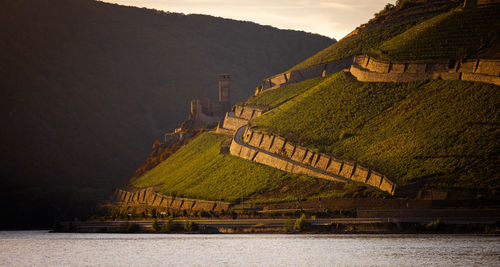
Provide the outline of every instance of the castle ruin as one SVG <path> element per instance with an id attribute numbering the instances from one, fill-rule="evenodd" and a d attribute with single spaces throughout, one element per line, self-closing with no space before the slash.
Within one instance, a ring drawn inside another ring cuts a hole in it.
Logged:
<path id="1" fill-rule="evenodd" d="M 192 100 L 190 103 L 190 112 L 188 120 L 182 127 L 178 129 L 180 131 L 186 128 L 195 130 L 203 128 L 208 128 L 217 126 L 218 122 L 224 119 L 225 113 L 231 110 L 230 95 L 230 74 L 223 73 L 225 74 L 219 74 L 219 92 L 218 101 L 214 101 L 205 96 L 202 100 Z"/>

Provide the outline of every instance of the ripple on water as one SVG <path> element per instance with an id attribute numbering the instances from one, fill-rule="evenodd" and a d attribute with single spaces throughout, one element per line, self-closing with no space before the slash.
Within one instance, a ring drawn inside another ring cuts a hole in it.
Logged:
<path id="1" fill-rule="evenodd" d="M 497 266 L 500 261 L 500 237 L 488 236 L 452 235 L 201 235 L 125 234 L 76 234 L 60 233 L 54 234 L 42 231 L 18 231 L 13 232 L 0 232 L 0 262 L 5 266 L 45 266 L 50 265 L 61 266 L 65 265 L 78 266 L 298 266 L 421 266 Z"/>

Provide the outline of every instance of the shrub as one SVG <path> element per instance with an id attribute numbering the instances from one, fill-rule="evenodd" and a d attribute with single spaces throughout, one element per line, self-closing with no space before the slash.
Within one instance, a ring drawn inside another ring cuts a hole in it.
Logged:
<path id="1" fill-rule="evenodd" d="M 288 218 L 284 225 L 283 230 L 284 233 L 289 233 L 293 230 L 293 226 L 294 226 L 291 220 Z"/>
<path id="2" fill-rule="evenodd" d="M 166 233 L 171 232 L 174 230 L 174 222 L 172 218 L 169 218 L 162 226 L 161 231 Z"/>
<path id="3" fill-rule="evenodd" d="M 305 214 L 302 214 L 300 218 L 296 220 L 294 225 L 294 229 L 300 231 L 305 230 L 307 226 L 306 218 Z"/>
<path id="4" fill-rule="evenodd" d="M 138 231 L 139 229 L 139 225 L 135 223 L 127 222 L 120 224 L 120 232 L 127 233 L 134 233 Z"/>
<path id="5" fill-rule="evenodd" d="M 152 227 L 155 232 L 158 232 L 160 230 L 160 226 L 156 218 L 155 218 L 152 223 Z"/>
<path id="6" fill-rule="evenodd" d="M 435 220 L 430 222 L 425 225 L 425 227 L 427 230 L 431 230 L 435 231 L 436 230 L 440 230 L 444 227 L 444 223 L 443 223 L 438 219 Z"/>
<path id="7" fill-rule="evenodd" d="M 193 221 L 187 220 L 186 219 L 184 226 L 184 230 L 188 232 L 191 232 L 195 230 L 195 225 Z"/>

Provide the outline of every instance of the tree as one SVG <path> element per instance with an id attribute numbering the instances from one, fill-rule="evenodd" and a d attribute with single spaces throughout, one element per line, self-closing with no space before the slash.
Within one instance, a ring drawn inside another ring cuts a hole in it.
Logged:
<path id="1" fill-rule="evenodd" d="M 152 227 L 155 232 L 158 232 L 160 229 L 160 227 L 158 222 L 156 218 L 155 218 L 152 223 Z"/>
<path id="2" fill-rule="evenodd" d="M 294 229 L 300 231 L 305 230 L 307 225 L 306 218 L 305 214 L 302 214 L 300 218 L 296 220 L 294 225 Z"/>
<path id="3" fill-rule="evenodd" d="M 187 220 L 186 219 L 184 226 L 184 230 L 188 232 L 192 232 L 195 228 L 195 226 L 194 222 Z"/>
<path id="4" fill-rule="evenodd" d="M 174 222 L 172 218 L 169 218 L 163 225 L 161 230 L 163 231 L 161 232 L 167 232 L 165 233 L 172 232 L 174 229 Z"/>

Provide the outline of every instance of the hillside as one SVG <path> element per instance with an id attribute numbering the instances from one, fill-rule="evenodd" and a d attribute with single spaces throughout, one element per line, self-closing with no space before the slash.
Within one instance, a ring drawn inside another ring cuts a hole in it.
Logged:
<path id="1" fill-rule="evenodd" d="M 500 112 L 498 108 L 500 93 L 497 86 L 492 84 L 457 80 L 422 80 L 410 82 L 360 82 L 348 72 L 340 72 L 324 77 L 318 77 L 295 83 L 290 83 L 260 91 L 258 95 L 250 97 L 243 105 L 269 110 L 249 123 L 254 131 L 270 134 L 312 150 L 345 160 L 384 174 L 397 183 L 396 198 L 419 198 L 419 194 L 427 190 L 446 193 L 446 199 L 497 199 L 500 187 L 499 164 L 500 147 L 497 141 L 500 134 Z M 399 5 L 386 8 L 356 32 L 323 50 L 295 66 L 290 70 L 300 70 L 314 65 L 365 53 L 378 57 L 393 60 L 413 60 L 423 62 L 435 60 L 455 60 L 479 58 L 498 59 L 498 18 L 500 4 L 482 8 L 460 9 L 461 1 L 437 1 L 399 1 Z M 165 185 L 164 192 L 168 194 L 168 187 L 175 187 L 175 178 L 154 169 L 134 184 L 139 187 L 155 185 Z M 271 148 L 275 139 L 271 135 L 263 146 L 264 138 L 256 140 L 261 149 L 267 146 Z M 224 168 L 222 175 L 230 176 L 232 168 Z M 237 190 L 241 183 L 227 184 Z M 277 155 L 288 154 L 283 146 Z M 184 187 L 181 192 L 189 192 L 190 188 Z M 373 197 L 364 192 L 363 197 Z"/>
<path id="2" fill-rule="evenodd" d="M 370 53 L 386 59 L 396 60 L 423 60 L 475 58 L 500 58 L 498 43 L 500 38 L 498 30 L 500 23 L 497 18 L 500 14 L 500 5 L 494 5 L 488 8 L 460 9 L 460 1 L 436 1 L 419 2 L 406 7 L 394 7 L 388 10 L 383 10 L 357 33 L 347 37 L 317 53 L 311 57 L 293 67 L 289 70 L 296 70 L 364 53 Z"/>
<path id="3" fill-rule="evenodd" d="M 453 10 L 442 14 L 427 20 L 421 23 L 401 34 L 383 42 L 374 50 L 383 57 L 394 60 L 425 60 L 448 59 L 477 58 L 477 57 L 488 58 L 500 58 L 500 52 L 497 44 L 500 39 L 500 34 L 498 30 L 500 27 L 500 21 L 497 19 L 500 14 L 500 5 L 487 8 L 468 9 L 457 11 Z"/>
<path id="4" fill-rule="evenodd" d="M 1 194 L 11 218 L 33 217 L 54 219 L 54 213 L 74 209 L 63 205 L 88 207 L 84 202 L 94 201 L 125 181 L 144 160 L 153 141 L 180 124 L 187 116 L 189 101 L 206 95 L 214 99 L 217 94 L 217 73 L 228 72 L 232 74 L 232 101 L 236 102 L 250 96 L 250 89 L 267 75 L 289 67 L 332 43 L 331 39 L 303 32 L 279 30 L 268 26 L 201 15 L 186 15 L 122 6 L 87 0 L 58 0 L 36 1 L 3 1 L 0 5 L 0 32 L 3 37 L 0 46 L 1 125 Z"/>
<path id="5" fill-rule="evenodd" d="M 483 190 L 493 194 L 500 186 L 498 156 L 500 149 L 496 141 L 500 133 L 498 127 L 500 116 L 497 106 L 500 93 L 497 86 L 485 84 L 456 81 L 438 81 L 402 83 L 360 83 L 343 73 L 338 73 L 323 79 L 313 87 L 279 107 L 261 116 L 253 123 L 263 131 L 271 132 L 339 158 L 356 161 L 376 169 L 390 177 L 394 177 L 404 192 L 404 185 L 423 183 L 430 188 L 436 188 L 460 190 Z"/>
<path id="6" fill-rule="evenodd" d="M 235 157 L 222 152 L 221 146 L 229 146 L 231 137 L 208 133 L 204 133 L 178 151 L 155 168 L 139 178 L 132 181 L 132 185 L 140 188 L 145 187 L 155 186 L 155 190 L 166 195 L 170 195 L 211 200 L 237 201 L 250 199 L 254 202 L 262 202 L 292 200 L 310 198 L 342 196 L 345 192 L 344 184 L 315 179 L 302 175 L 291 174 Z"/>

